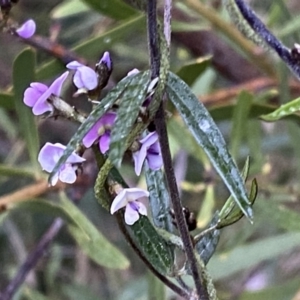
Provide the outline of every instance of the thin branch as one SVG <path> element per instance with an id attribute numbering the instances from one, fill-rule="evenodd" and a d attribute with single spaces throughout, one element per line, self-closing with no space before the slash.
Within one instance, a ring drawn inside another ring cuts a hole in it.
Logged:
<path id="1" fill-rule="evenodd" d="M 171 14 L 172 4 L 172 0 L 165 0 L 164 11 L 164 33 L 167 44 L 167 45 L 170 49 L 171 37 Z"/>
<path id="2" fill-rule="evenodd" d="M 263 39 L 279 56 L 289 67 L 294 73 L 300 79 L 300 64 L 299 60 L 294 58 L 291 53 L 290 49 L 288 48 L 279 40 L 272 34 L 249 6 L 241 0 L 234 0 L 241 13 L 246 20 L 254 31 L 263 38 Z"/>
<path id="3" fill-rule="evenodd" d="M 58 218 L 54 220 L 54 221 L 46 232 L 41 239 L 37 245 L 29 255 L 26 260 L 20 268 L 18 272 L 4 291 L 0 296 L 0 300 L 10 300 L 24 281 L 29 272 L 35 267 L 40 258 L 45 255 L 45 251 L 58 233 L 62 227 L 64 223 L 62 219 Z"/>
<path id="4" fill-rule="evenodd" d="M 193 250 L 193 246 L 184 216 L 175 176 L 171 157 L 167 132 L 166 127 L 163 103 L 162 101 L 154 119 L 160 143 L 167 181 L 173 206 L 175 216 L 178 226 L 179 231 L 185 247 L 185 251 L 188 259 L 198 295 L 202 300 L 208 299 L 207 291 L 202 284 L 201 277 L 198 267 L 196 258 Z M 148 0 L 147 14 L 148 34 L 151 69 L 152 78 L 158 77 L 160 69 L 160 52 L 158 38 L 158 29 L 156 14 L 156 0 Z"/>

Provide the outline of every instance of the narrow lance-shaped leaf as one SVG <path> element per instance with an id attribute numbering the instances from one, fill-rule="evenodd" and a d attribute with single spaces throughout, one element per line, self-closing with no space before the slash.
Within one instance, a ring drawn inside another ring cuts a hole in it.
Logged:
<path id="1" fill-rule="evenodd" d="M 294 100 L 282 105 L 277 109 L 271 113 L 264 115 L 261 116 L 261 118 L 265 121 L 275 121 L 287 116 L 291 115 L 297 112 L 299 112 L 300 108 L 300 98 L 298 98 Z"/>
<path id="2" fill-rule="evenodd" d="M 150 204 L 150 208 L 152 213 L 153 222 L 155 226 L 163 229 L 167 231 L 172 233 L 174 230 L 171 218 L 170 211 L 171 206 L 170 202 L 170 198 L 165 181 L 164 174 L 162 170 L 155 171 L 146 166 L 146 173 L 145 171 L 147 186 L 148 190 L 150 194 L 149 200 Z"/>
<path id="3" fill-rule="evenodd" d="M 102 235 L 97 229 L 81 211 L 69 200 L 63 195 L 60 198 L 60 205 L 67 213 L 73 221 L 72 223 L 68 222 L 68 229 L 70 233 L 76 241 L 81 249 L 86 254 L 97 263 L 101 265 L 109 268 L 120 269 L 124 269 L 129 266 L 129 262 L 125 256 Z"/>
<path id="4" fill-rule="evenodd" d="M 114 19 L 118 20 L 125 19 L 135 14 L 136 12 L 135 10 L 124 2 L 119 0 L 100 0 L 102 1 L 96 0 L 82 0 L 90 6 L 96 11 L 97 11 L 102 14 L 106 15 Z"/>
<path id="5" fill-rule="evenodd" d="M 23 103 L 23 95 L 26 88 L 30 86 L 31 82 L 33 82 L 35 77 L 35 52 L 30 49 L 26 49 L 17 56 L 14 62 L 13 69 L 13 83 L 14 87 L 15 107 L 18 117 L 22 134 L 25 140 L 32 166 L 39 170 L 38 166 L 37 159 L 39 147 L 39 140 L 37 128 L 34 115 L 32 113 L 31 109 Z"/>
<path id="6" fill-rule="evenodd" d="M 238 169 L 228 151 L 223 137 L 207 110 L 204 106 L 191 91 L 187 84 L 181 80 L 178 76 L 170 72 L 168 77 L 167 90 L 168 96 L 175 106 L 197 141 L 205 151 L 217 171 L 223 180 L 236 202 L 247 217 L 252 221 L 253 214 L 252 210 L 243 181 Z"/>
<path id="7" fill-rule="evenodd" d="M 109 110 L 113 105 L 115 101 L 119 98 L 130 83 L 132 79 L 131 77 L 126 77 L 115 86 L 101 101 L 91 113 L 86 120 L 78 129 L 69 142 L 62 156 L 57 163 L 49 177 L 49 182 L 51 182 L 53 177 L 71 154 L 77 147 L 81 142 L 84 137 L 87 133 L 103 114 Z"/>
<path id="8" fill-rule="evenodd" d="M 117 117 L 112 130 L 111 135 L 109 157 L 111 161 L 115 166 L 119 167 L 121 163 L 124 153 L 126 149 L 129 145 L 127 145 L 127 139 L 137 118 L 139 114 L 140 108 L 145 99 L 147 92 L 147 88 L 150 81 L 150 73 L 148 70 L 147 72 L 139 73 L 133 76 L 130 84 L 125 91 L 122 96 L 120 100 L 120 104 L 117 113 Z"/>

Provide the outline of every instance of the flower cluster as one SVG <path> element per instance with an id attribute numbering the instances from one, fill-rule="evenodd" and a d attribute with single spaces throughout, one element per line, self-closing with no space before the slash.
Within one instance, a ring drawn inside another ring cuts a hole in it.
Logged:
<path id="1" fill-rule="evenodd" d="M 53 101 L 53 97 L 60 98 L 63 87 L 70 73 L 73 74 L 73 82 L 77 89 L 76 95 L 84 93 L 87 94 L 101 88 L 106 79 L 101 77 L 103 73 L 99 71 L 104 69 L 111 73 L 112 64 L 109 53 L 106 51 L 96 66 L 95 70 L 77 61 L 71 61 L 65 66 L 70 71 L 66 71 L 56 79 L 49 85 L 39 82 L 33 82 L 24 92 L 23 102 L 32 109 L 32 113 L 37 116 L 47 113 L 51 116 L 58 110 Z M 156 132 L 152 132 L 136 140 L 134 144 L 135 146 L 132 154 L 133 158 L 135 171 L 138 176 L 141 174 L 142 168 L 146 161 L 150 169 L 157 170 L 162 167 L 162 161 L 160 148 L 158 140 L 158 136 Z M 137 199 L 149 196 L 149 192 L 136 188 L 120 188 L 115 192 L 117 195 L 111 205 L 111 214 L 125 207 L 125 222 L 130 225 L 134 224 L 138 220 L 140 215 L 147 215 L 146 206 Z M 92 127 L 82 140 L 82 143 L 87 149 L 97 144 L 101 153 L 105 154 L 108 152 L 110 144 L 110 135 L 118 114 L 112 110 L 105 113 Z M 81 165 L 86 160 L 75 152 L 73 152 L 51 180 L 51 185 L 55 185 L 59 180 L 66 183 L 71 184 L 76 182 L 77 172 Z M 62 156 L 67 146 L 57 143 L 46 143 L 42 148 L 38 156 L 38 160 L 44 170 L 49 173 L 53 171 L 55 166 Z M 29 20 L 15 31 L 22 39 L 30 38 L 35 32 L 36 27 L 33 20 Z M 153 80 L 148 89 L 147 98 L 142 106 L 147 106 L 151 95 L 158 80 Z M 135 68 L 126 75 L 131 77 L 140 71 Z"/>

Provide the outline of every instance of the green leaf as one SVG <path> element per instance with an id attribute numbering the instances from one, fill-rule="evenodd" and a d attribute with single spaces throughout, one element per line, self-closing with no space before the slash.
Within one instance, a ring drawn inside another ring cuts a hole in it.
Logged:
<path id="1" fill-rule="evenodd" d="M 116 100 L 120 97 L 127 87 L 131 83 L 132 77 L 126 77 L 122 80 L 107 94 L 90 114 L 86 120 L 78 129 L 69 142 L 62 156 L 57 163 L 49 177 L 49 181 L 50 183 L 53 177 L 71 154 L 77 147 L 79 145 L 86 134 L 99 119 L 101 116 L 111 108 Z"/>
<path id="2" fill-rule="evenodd" d="M 112 45 L 119 41 L 124 39 L 133 31 L 136 33 L 137 30 L 143 30 L 145 27 L 145 18 L 143 14 L 125 21 L 118 25 L 114 28 L 102 34 L 88 39 L 84 42 L 71 49 L 73 51 L 79 55 L 85 57 L 86 59 L 90 59 L 94 60 L 101 53 L 112 47 Z M 47 79 L 56 75 L 65 69 L 64 65 L 60 61 L 56 60 L 51 60 L 40 67 L 36 72 L 36 76 L 39 81 Z"/>
<path id="3" fill-rule="evenodd" d="M 136 11 L 131 7 L 122 1 L 118 0 L 100 0 L 102 1 L 96 0 L 82 0 L 95 10 L 102 14 L 103 14 L 117 20 L 120 20 L 125 19 L 132 16 L 132 15 L 136 14 Z"/>
<path id="4" fill-rule="evenodd" d="M 294 100 L 282 105 L 277 109 L 271 113 L 266 115 L 262 115 L 261 118 L 265 121 L 275 121 L 287 116 L 288 116 L 297 112 L 300 110 L 300 98 L 298 98 Z"/>
<path id="5" fill-rule="evenodd" d="M 232 118 L 231 142 L 231 153 L 233 157 L 238 157 L 239 151 L 241 144 L 242 139 L 244 136 L 246 132 L 247 126 L 247 122 L 249 111 L 251 107 L 253 96 L 247 92 L 245 91 L 244 91 L 239 94 L 236 106 L 234 110 L 233 119 Z"/>
<path id="6" fill-rule="evenodd" d="M 148 274 L 148 300 L 165 300 L 166 298 L 166 287 L 162 281 L 160 280 L 149 271 Z"/>
<path id="7" fill-rule="evenodd" d="M 147 164 L 145 175 L 146 176 L 147 188 L 150 194 L 149 199 L 150 207 L 154 225 L 159 228 L 161 228 L 167 231 L 172 233 L 174 231 L 174 227 L 172 223 L 170 212 L 171 205 L 170 198 L 165 181 L 164 174 L 162 170 L 154 171 L 150 169 Z"/>
<path id="8" fill-rule="evenodd" d="M 294 210 L 289 209 L 281 204 L 275 203 L 273 201 L 263 200 L 265 199 L 260 200 L 258 204 L 257 203 L 257 208 L 264 213 L 264 217 L 274 224 L 277 228 L 285 229 L 291 231 L 300 231 L 300 213 L 299 213 Z"/>
<path id="9" fill-rule="evenodd" d="M 168 132 L 175 138 L 177 142 L 180 146 L 180 148 L 185 150 L 196 159 L 200 161 L 203 165 L 205 170 L 209 170 L 211 169 L 211 165 L 209 160 L 202 148 L 199 148 L 199 146 L 195 139 L 184 125 L 181 119 L 172 117 L 168 122 Z M 183 136 L 186 138 L 182 139 L 182 137 Z"/>
<path id="10" fill-rule="evenodd" d="M 86 4 L 79 0 L 67 0 L 69 1 L 64 1 L 58 5 L 52 10 L 51 15 L 52 18 L 57 19 L 63 18 L 75 15 L 81 13 L 85 12 L 90 11 L 90 9 Z"/>
<path id="11" fill-rule="evenodd" d="M 28 88 L 35 78 L 34 76 L 35 72 L 35 59 L 36 61 L 35 52 L 31 49 L 26 49 L 17 56 L 14 62 L 13 69 L 13 81 L 15 101 L 15 108 L 18 116 L 21 132 L 26 144 L 31 162 L 33 168 L 39 170 L 37 159 L 39 148 L 39 140 L 36 122 L 35 123 L 35 118 L 30 108 L 26 106 L 23 102 L 23 95 L 26 88 Z"/>
<path id="12" fill-rule="evenodd" d="M 249 269 L 266 260 L 271 260 L 300 246 L 300 233 L 293 233 L 295 232 L 279 235 L 250 243 L 250 244 L 234 248 L 233 250 L 213 257 L 208 264 L 208 269 L 214 280 L 219 280 L 230 276 L 240 271 Z"/>
<path id="13" fill-rule="evenodd" d="M 150 81 L 150 72 L 146 71 L 148 72 L 139 73 L 132 77 L 131 82 L 123 94 L 120 100 L 120 104 L 117 113 L 117 117 L 111 132 L 111 135 L 109 151 L 109 158 L 114 166 L 120 167 L 122 161 L 123 155 L 129 145 L 128 144 L 128 137 L 132 129 L 133 125 L 136 121 L 139 114 L 140 108 L 146 97 L 147 89 L 148 85 Z"/>
<path id="14" fill-rule="evenodd" d="M 109 268 L 118 269 L 124 269 L 129 266 L 129 262 L 126 257 L 101 234 L 98 230 L 78 208 L 70 201 L 63 195 L 60 200 L 60 204 L 61 208 L 69 214 L 74 223 L 68 223 L 68 230 L 84 253 L 97 263 L 102 266 Z"/>
<path id="15" fill-rule="evenodd" d="M 208 56 L 198 58 L 193 62 L 185 65 L 180 68 L 176 73 L 178 76 L 190 86 L 194 83 L 197 78 L 205 71 L 210 64 L 212 56 L 208 54 Z"/>
<path id="16" fill-rule="evenodd" d="M 205 234 L 203 236 L 195 245 L 195 249 L 206 266 L 210 259 L 213 255 L 216 250 L 216 248 L 218 244 L 220 236 L 220 230 L 216 229 L 212 229 L 214 230 L 209 231 Z M 219 217 L 218 213 L 216 213 L 209 224 L 206 229 L 208 229 L 216 225 L 219 219 Z"/>
<path id="17" fill-rule="evenodd" d="M 189 87 L 179 77 L 172 73 L 169 73 L 168 79 L 167 90 L 168 96 L 175 106 L 197 141 L 205 151 L 217 171 L 221 177 L 240 208 L 250 221 L 252 220 L 253 214 L 252 210 L 243 181 L 238 169 L 228 151 L 225 142 L 221 133 L 206 109 L 203 105 L 191 91 Z"/>
<path id="18" fill-rule="evenodd" d="M 15 107 L 14 102 L 14 95 L 10 93 L 0 92 L 0 107 L 4 108 L 5 109 L 11 110 Z"/>
<path id="19" fill-rule="evenodd" d="M 142 252 L 144 254 L 155 269 L 162 274 L 169 275 L 173 270 L 173 255 L 171 249 L 164 239 L 159 235 L 147 217 L 143 216 L 140 216 L 139 220 L 128 228 L 131 233 L 133 238 Z"/>

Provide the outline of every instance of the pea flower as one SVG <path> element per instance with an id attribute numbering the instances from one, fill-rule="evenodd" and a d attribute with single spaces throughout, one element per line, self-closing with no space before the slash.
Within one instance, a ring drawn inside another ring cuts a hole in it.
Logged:
<path id="1" fill-rule="evenodd" d="M 135 171 L 138 177 L 140 175 L 144 161 L 147 160 L 149 167 L 153 170 L 157 170 L 161 168 L 163 164 L 160 147 L 158 140 L 158 136 L 156 132 L 152 132 L 138 142 L 142 143 L 141 144 L 141 148 L 137 151 L 133 153 L 133 157 L 135 166 Z"/>
<path id="2" fill-rule="evenodd" d="M 62 86 L 64 82 L 67 77 L 69 72 L 67 71 L 55 80 L 49 87 L 43 83 L 35 82 L 31 83 L 29 88 L 26 89 L 24 93 L 23 101 L 27 106 L 32 107 L 32 111 L 34 115 L 40 115 L 48 111 L 53 112 L 54 108 L 47 100 L 51 95 L 59 96 L 61 92 Z"/>
<path id="3" fill-rule="evenodd" d="M 35 20 L 30 19 L 21 25 L 16 31 L 17 34 L 21 37 L 25 39 L 27 39 L 33 36 L 36 30 L 36 25 L 34 21 Z"/>
<path id="4" fill-rule="evenodd" d="M 38 156 L 38 160 L 42 167 L 42 169 L 49 173 L 53 171 L 54 167 L 62 155 L 66 147 L 58 142 L 54 144 L 47 142 L 40 151 Z M 66 163 L 62 165 L 60 169 L 57 173 L 52 179 L 51 184 L 53 187 L 58 181 L 58 179 L 63 182 L 71 184 L 76 181 L 76 172 L 79 164 L 85 161 L 85 159 L 81 157 L 74 152 L 68 157 Z"/>
<path id="5" fill-rule="evenodd" d="M 144 204 L 137 200 L 138 199 L 142 197 L 149 197 L 149 192 L 138 188 L 124 188 L 126 189 L 122 189 L 120 193 L 116 196 L 112 203 L 110 210 L 111 214 L 113 214 L 120 209 L 126 206 L 125 211 L 125 216 L 124 214 L 126 224 L 131 225 L 132 225 L 140 218 L 139 214 L 143 215 L 147 215 L 147 210 Z"/>
<path id="6" fill-rule="evenodd" d="M 99 65 L 103 64 L 106 65 L 108 70 L 112 70 L 112 63 L 109 52 L 108 51 L 104 52 L 104 53 L 98 64 Z"/>
<path id="7" fill-rule="evenodd" d="M 116 117 L 116 113 L 112 112 L 107 112 L 109 113 L 104 114 L 94 125 L 82 140 L 84 146 L 88 148 L 92 146 L 92 145 L 95 141 L 99 141 L 99 148 L 102 154 L 106 153 L 107 152 L 109 148 L 110 138 L 111 129 L 113 124 L 114 124 Z"/>
<path id="8" fill-rule="evenodd" d="M 73 82 L 77 88 L 81 91 L 85 92 L 96 88 L 98 84 L 98 77 L 95 71 L 89 67 L 86 66 L 82 64 L 77 61 L 73 61 L 69 63 L 66 66 L 68 69 L 75 70 L 75 73 L 73 78 Z"/>

